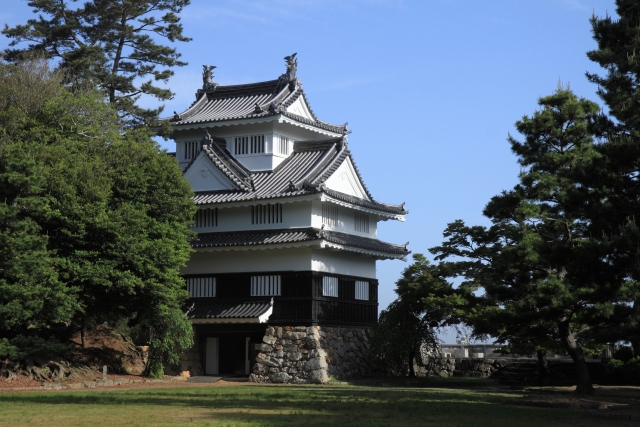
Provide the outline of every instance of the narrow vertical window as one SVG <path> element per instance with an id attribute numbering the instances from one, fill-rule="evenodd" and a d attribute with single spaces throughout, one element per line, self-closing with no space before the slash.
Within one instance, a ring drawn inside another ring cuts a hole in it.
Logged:
<path id="1" fill-rule="evenodd" d="M 244 137 L 240 136 L 242 137 L 235 137 L 234 142 L 234 153 L 237 155 L 241 155 L 248 154 L 249 152 L 248 141 L 248 137 Z"/>
<path id="2" fill-rule="evenodd" d="M 369 233 L 369 215 L 365 213 L 358 212 L 354 212 L 354 217 L 355 231 L 363 233 Z"/>
<path id="3" fill-rule="evenodd" d="M 356 281 L 355 284 L 355 299 L 360 300 L 369 300 L 369 282 L 365 281 Z"/>
<path id="4" fill-rule="evenodd" d="M 267 275 L 265 276 L 251 276 L 251 296 L 281 296 L 281 275 Z"/>
<path id="5" fill-rule="evenodd" d="M 272 204 L 258 205 L 252 206 L 252 224 L 263 224 L 282 223 L 282 205 L 278 203 Z"/>
<path id="6" fill-rule="evenodd" d="M 195 227 L 200 228 L 217 227 L 218 223 L 218 208 L 208 208 L 206 209 L 199 209 L 196 214 L 195 219 Z"/>
<path id="7" fill-rule="evenodd" d="M 338 297 L 338 278 L 335 277 L 323 276 L 323 283 L 322 294 L 323 296 Z"/>
<path id="8" fill-rule="evenodd" d="M 200 141 L 188 141 L 184 143 L 184 159 L 186 160 L 190 160 L 196 157 L 200 150 Z"/>
<path id="9" fill-rule="evenodd" d="M 216 277 L 191 277 L 186 279 L 186 283 L 187 291 L 189 292 L 190 298 L 197 298 L 216 297 Z"/>
<path id="10" fill-rule="evenodd" d="M 338 225 L 338 206 L 326 203 L 322 205 L 322 212 L 323 222 L 326 226 L 335 227 Z"/>
<path id="11" fill-rule="evenodd" d="M 260 153 L 264 153 L 264 135 L 254 135 L 249 137 L 250 139 L 250 152 L 253 154 Z"/>
<path id="12" fill-rule="evenodd" d="M 265 152 L 265 140 L 264 135 L 252 135 L 250 136 L 238 136 L 234 138 L 234 155 L 260 154 Z"/>
<path id="13" fill-rule="evenodd" d="M 289 142 L 290 142 L 289 138 L 284 136 L 278 135 L 276 135 L 276 142 L 277 152 L 280 154 L 285 155 L 289 155 Z"/>

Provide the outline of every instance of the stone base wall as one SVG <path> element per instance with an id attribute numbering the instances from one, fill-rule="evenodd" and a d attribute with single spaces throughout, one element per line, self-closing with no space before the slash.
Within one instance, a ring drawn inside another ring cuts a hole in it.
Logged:
<path id="1" fill-rule="evenodd" d="M 190 376 L 199 376 L 204 375 L 204 370 L 201 361 L 200 341 L 198 335 L 194 331 L 194 346 L 180 355 L 180 366 L 171 368 L 168 371 L 165 366 L 165 372 L 169 375 L 178 375 L 188 371 Z M 176 368 L 180 368 L 177 371 Z"/>
<path id="2" fill-rule="evenodd" d="M 507 366 L 514 363 L 513 359 L 503 358 L 483 358 L 429 358 L 425 363 L 425 367 L 417 367 L 416 371 L 416 375 L 420 376 L 461 377 L 489 378 Z"/>
<path id="3" fill-rule="evenodd" d="M 330 378 L 345 379 L 370 376 L 378 370 L 370 354 L 370 347 L 371 330 L 355 328 L 337 328 L 320 326 L 304 327 L 268 327 L 252 373 L 248 379 L 253 382 L 286 383 L 302 384 L 307 383 L 327 383 Z"/>

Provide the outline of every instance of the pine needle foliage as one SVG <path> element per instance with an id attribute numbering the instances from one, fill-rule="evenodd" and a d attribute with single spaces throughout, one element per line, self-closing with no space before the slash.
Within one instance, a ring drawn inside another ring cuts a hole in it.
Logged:
<path id="1" fill-rule="evenodd" d="M 577 393 L 592 393 L 593 389 L 579 338 L 595 329 L 611 326 L 618 303 L 624 300 L 623 291 L 624 279 L 611 256 L 614 242 L 608 237 L 593 239 L 586 201 L 590 191 L 581 185 L 580 179 L 599 157 L 590 129 L 590 123 L 599 110 L 597 104 L 575 95 L 567 88 L 560 86 L 554 94 L 539 99 L 540 110 L 516 122 L 517 131 L 525 138 L 521 141 L 509 135 L 511 147 L 522 168 L 518 184 L 512 189 L 492 198 L 482 213 L 494 223 L 491 227 L 467 226 L 461 221 L 450 223 L 444 233 L 446 240 L 442 245 L 431 250 L 438 260 L 460 259 L 450 265 L 453 273 L 465 278 L 463 285 L 471 291 L 481 290 L 476 306 L 467 314 L 467 322 L 476 326 L 476 333 L 490 333 L 502 340 L 521 344 L 534 341 L 541 348 L 557 341 L 573 359 L 578 373 Z"/>
<path id="2" fill-rule="evenodd" d="M 187 66 L 175 48 L 158 42 L 163 39 L 171 43 L 191 41 L 184 34 L 179 15 L 183 8 L 190 4 L 190 0 L 90 0 L 77 7 L 65 0 L 32 0 L 27 3 L 38 16 L 14 27 L 5 26 L 1 33 L 11 40 L 11 49 L 5 51 L 6 60 L 15 61 L 27 52 L 39 51 L 59 61 L 69 84 L 82 86 L 97 85 L 111 104 L 115 106 L 122 122 L 130 126 L 153 123 L 162 110 L 162 106 L 150 109 L 141 107 L 138 102 L 142 95 L 148 95 L 162 101 L 171 99 L 174 93 L 158 84 L 167 82 L 174 73 L 173 67 Z M 26 48 L 19 47 L 26 43 Z"/>

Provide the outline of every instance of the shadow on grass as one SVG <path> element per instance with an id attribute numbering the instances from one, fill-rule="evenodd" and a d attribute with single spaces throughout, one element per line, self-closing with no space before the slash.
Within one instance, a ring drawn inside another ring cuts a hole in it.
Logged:
<path id="1" fill-rule="evenodd" d="M 377 377 L 349 380 L 345 382 L 351 386 L 371 386 L 394 387 L 423 387 L 472 389 L 483 388 L 494 388 L 500 386 L 498 379 L 488 378 L 448 377 L 447 378 L 437 377 L 418 377 L 414 378 L 406 377 L 390 377 Z M 507 387 L 502 388 L 507 389 Z"/>
<path id="2" fill-rule="evenodd" d="M 530 426 L 545 424 L 551 426 L 572 424 L 567 417 L 583 416 L 575 411 L 516 407 L 502 404 L 511 396 L 497 393 L 455 390 L 419 389 L 415 390 L 395 389 L 360 390 L 356 388 L 276 387 L 254 387 L 220 388 L 135 390 L 104 392 L 88 392 L 0 395 L 0 415 L 3 407 L 27 411 L 47 405 L 60 405 L 61 411 L 83 414 L 83 406 L 113 407 L 115 412 L 124 407 L 160 411 L 162 407 L 200 409 L 191 416 L 180 411 L 168 410 L 166 416 L 181 420 L 200 420 L 216 422 L 223 420 L 248 422 L 252 425 L 296 425 L 311 426 L 331 424 L 338 425 L 394 425 L 398 426 L 429 425 L 479 426 L 486 421 L 493 427 L 510 426 Z"/>
<path id="3" fill-rule="evenodd" d="M 399 407 L 428 402 L 457 402 L 471 404 L 480 404 L 501 403 L 508 397 L 486 393 L 477 396 L 471 392 L 467 393 L 432 390 L 412 390 L 390 389 L 360 390 L 353 388 L 314 388 L 310 387 L 298 388 L 288 387 L 284 388 L 266 387 L 259 388 L 254 386 L 240 391 L 236 389 L 232 391 L 219 388 L 199 389 L 176 389 L 136 390 L 101 392 L 66 392 L 0 395 L 0 408 L 6 404 L 27 403 L 58 405 L 141 405 L 213 407 L 218 408 L 250 407 L 257 409 L 272 409 L 277 406 L 282 406 L 288 409 L 314 409 L 323 404 L 348 407 L 354 404 L 363 405 L 378 405 L 392 402 Z"/>

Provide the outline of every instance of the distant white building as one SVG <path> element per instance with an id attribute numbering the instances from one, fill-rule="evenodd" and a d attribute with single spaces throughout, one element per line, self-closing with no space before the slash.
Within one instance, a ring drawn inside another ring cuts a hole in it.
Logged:
<path id="1" fill-rule="evenodd" d="M 403 220 L 407 212 L 403 205 L 384 204 L 375 200 L 366 186 L 348 146 L 346 125 L 333 125 L 320 120 L 311 109 L 299 79 L 295 78 L 296 59 L 288 57 L 287 72 L 275 80 L 242 85 L 220 86 L 212 81 L 211 67 L 204 67 L 203 88 L 197 91 L 195 102 L 183 112 L 166 119 L 172 122 L 177 161 L 195 192 L 195 202 L 200 207 L 194 221 L 198 239 L 193 245 L 195 252 L 183 272 L 191 298 L 189 315 L 197 332 L 200 363 L 206 374 L 250 374 L 267 326 L 336 326 L 368 329 L 377 321 L 378 301 L 377 260 L 407 258 L 407 245 L 389 244 L 378 239 L 378 221 Z"/>

